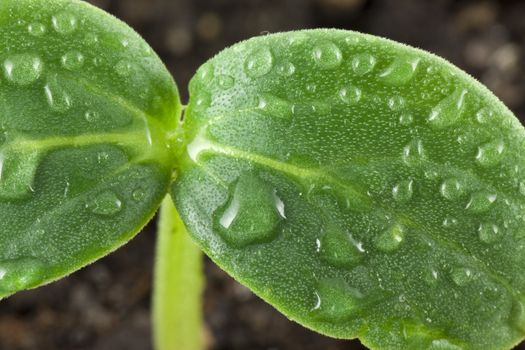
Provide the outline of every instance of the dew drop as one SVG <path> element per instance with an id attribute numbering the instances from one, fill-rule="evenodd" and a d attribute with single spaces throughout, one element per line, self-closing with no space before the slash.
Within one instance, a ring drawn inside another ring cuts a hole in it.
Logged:
<path id="1" fill-rule="evenodd" d="M 54 28 L 58 33 L 63 34 L 70 34 L 76 30 L 78 24 L 77 20 L 75 16 L 67 12 L 62 12 L 52 17 L 52 23 Z"/>
<path id="2" fill-rule="evenodd" d="M 7 59 L 4 62 L 4 72 L 7 80 L 14 84 L 21 86 L 26 86 L 31 84 L 38 80 L 43 70 L 43 62 L 36 56 L 29 54 L 20 54 Z"/>
<path id="3" fill-rule="evenodd" d="M 47 101 L 52 110 L 57 111 L 55 112 L 63 113 L 70 109 L 72 105 L 71 99 L 69 95 L 62 87 L 55 76 L 54 78 L 49 80 L 47 84 L 44 87 L 44 89 Z"/>
<path id="4" fill-rule="evenodd" d="M 142 201 L 145 197 L 146 193 L 144 189 L 139 187 L 134 190 L 133 189 L 132 196 L 133 200 L 134 200 L 138 202 Z"/>
<path id="5" fill-rule="evenodd" d="M 208 92 L 204 91 L 200 91 L 200 92 L 197 97 L 195 103 L 195 108 L 198 110 L 204 110 L 210 107 L 212 101 L 211 96 Z"/>
<path id="6" fill-rule="evenodd" d="M 274 59 L 272 54 L 268 48 L 261 48 L 251 53 L 247 58 L 244 64 L 244 68 L 247 75 L 252 78 L 256 78 L 260 77 L 269 73 L 272 68 L 274 64 Z"/>
<path id="7" fill-rule="evenodd" d="M 419 64 L 420 59 L 416 58 L 410 58 L 402 57 L 392 61 L 394 62 L 379 75 L 383 82 L 390 85 L 403 85 L 409 82 L 413 77 Z"/>
<path id="8" fill-rule="evenodd" d="M 84 116 L 86 120 L 87 121 L 91 123 L 97 122 L 99 118 L 99 114 L 95 111 L 88 110 L 90 111 L 86 111 Z"/>
<path id="9" fill-rule="evenodd" d="M 358 289 L 351 287 L 343 280 L 332 278 L 334 279 L 324 279 L 317 283 L 315 297 L 315 299 L 312 310 L 312 316 L 315 318 L 334 321 L 338 321 L 350 318 L 359 310 L 363 302 L 364 296 Z"/>
<path id="10" fill-rule="evenodd" d="M 110 191 L 105 191 L 96 196 L 93 200 L 89 202 L 86 206 L 93 214 L 104 216 L 110 216 L 114 215 L 118 213 L 122 210 L 122 202 L 114 192 Z"/>
<path id="11" fill-rule="evenodd" d="M 413 115 L 411 113 L 405 112 L 407 113 L 402 113 L 399 118 L 399 120 L 400 124 L 406 126 L 411 125 L 414 121 Z"/>
<path id="12" fill-rule="evenodd" d="M 293 115 L 294 107 L 287 101 L 271 94 L 262 94 L 258 99 L 258 103 L 257 108 L 262 112 L 268 116 L 285 120 L 290 118 Z"/>
<path id="13" fill-rule="evenodd" d="M 42 283 L 46 276 L 46 265 L 43 260 L 33 257 L 26 257 L 17 259 L 1 260 L 0 263 L 0 294 L 10 294 L 20 290 L 32 288 Z"/>
<path id="14" fill-rule="evenodd" d="M 207 85 L 214 79 L 214 67 L 211 63 L 207 63 L 201 67 L 198 72 L 198 76 L 202 84 Z"/>
<path id="15" fill-rule="evenodd" d="M 518 190 L 521 195 L 525 196 L 525 180 L 523 180 L 519 182 L 518 186 Z"/>
<path id="16" fill-rule="evenodd" d="M 120 76 L 125 78 L 129 76 L 133 73 L 133 68 L 134 70 L 133 64 L 127 60 L 121 60 L 116 64 L 115 69 L 116 73 Z"/>
<path id="17" fill-rule="evenodd" d="M 346 104 L 354 104 L 360 101 L 362 94 L 361 90 L 358 88 L 354 86 L 348 86 L 341 89 L 340 88 L 338 95 L 341 101 Z"/>
<path id="18" fill-rule="evenodd" d="M 442 225 L 447 228 L 456 226 L 458 224 L 458 220 L 456 218 L 450 217 L 446 217 L 443 221 Z"/>
<path id="19" fill-rule="evenodd" d="M 392 194 L 395 201 L 402 203 L 406 203 L 407 202 L 412 198 L 413 194 L 413 180 L 404 180 L 395 185 L 392 190 Z"/>
<path id="20" fill-rule="evenodd" d="M 438 340 L 433 340 L 427 350 L 463 350 L 462 347 L 456 345 L 451 343 L 446 339 L 436 339 Z"/>
<path id="21" fill-rule="evenodd" d="M 310 94 L 315 94 L 317 91 L 317 85 L 315 84 L 307 84 L 306 87 L 306 91 Z"/>
<path id="22" fill-rule="evenodd" d="M 351 234 L 332 224 L 328 224 L 324 234 L 320 240 L 320 246 L 318 250 L 320 255 L 321 260 L 337 267 L 350 268 L 356 265 L 363 259 L 365 250 L 362 246 L 362 243 L 355 240 Z"/>
<path id="23" fill-rule="evenodd" d="M 465 89 L 459 89 L 439 102 L 432 110 L 427 120 L 430 124 L 432 126 L 439 129 L 448 127 L 455 124 L 461 117 L 463 112 L 465 108 L 465 102 L 468 91 Z"/>
<path id="24" fill-rule="evenodd" d="M 342 60 L 342 53 L 340 49 L 333 43 L 329 41 L 325 41 L 315 45 L 312 52 L 313 57 L 316 64 L 322 69 L 331 69 L 335 68 L 341 64 Z"/>
<path id="25" fill-rule="evenodd" d="M 496 165 L 502 160 L 505 147 L 502 141 L 496 140 L 498 141 L 493 141 L 485 144 L 478 147 L 478 151 L 475 158 L 478 163 L 482 166 L 486 167 L 490 167 Z"/>
<path id="26" fill-rule="evenodd" d="M 280 63 L 279 63 L 276 68 L 277 72 L 281 75 L 287 77 L 293 75 L 296 69 L 296 68 L 291 62 L 285 61 Z"/>
<path id="27" fill-rule="evenodd" d="M 525 333 L 525 302 L 520 299 L 522 298 L 517 298 L 514 302 L 511 309 L 510 316 L 510 321 L 513 327 L 514 327 L 520 331 L 520 332 Z"/>
<path id="28" fill-rule="evenodd" d="M 63 67 L 71 71 L 80 69 L 83 66 L 84 62 L 84 57 L 80 52 L 76 51 L 71 51 L 62 56 L 61 60 Z"/>
<path id="29" fill-rule="evenodd" d="M 466 285 L 474 279 L 474 275 L 472 271 L 468 268 L 461 267 L 459 268 L 455 268 L 451 270 L 450 275 L 452 280 L 456 285 L 461 287 Z"/>
<path id="30" fill-rule="evenodd" d="M 440 186 L 440 192 L 443 197 L 449 200 L 456 200 L 460 198 L 464 193 L 465 190 L 464 187 L 457 179 L 453 178 L 449 178 L 442 182 Z"/>
<path id="31" fill-rule="evenodd" d="M 494 116 L 494 112 L 490 109 L 486 107 L 485 107 L 481 109 L 476 113 L 476 119 L 479 123 L 483 124 L 491 120 Z"/>
<path id="32" fill-rule="evenodd" d="M 355 74 L 359 76 L 365 75 L 366 74 L 372 71 L 376 64 L 376 58 L 368 54 L 359 54 L 352 59 L 352 68 Z"/>
<path id="33" fill-rule="evenodd" d="M 229 89 L 233 86 L 235 82 L 234 78 L 228 75 L 219 75 L 217 78 L 217 82 L 220 88 L 225 89 L 223 90 Z"/>
<path id="34" fill-rule="evenodd" d="M 478 228 L 478 232 L 479 238 L 482 242 L 489 244 L 493 243 L 499 240 L 500 236 L 500 230 L 498 226 L 492 223 L 481 223 Z"/>
<path id="35" fill-rule="evenodd" d="M 214 214 L 215 227 L 220 236 L 230 245 L 238 248 L 253 244 L 270 242 L 275 239 L 279 231 L 278 228 L 280 223 L 285 219 L 284 212 L 284 204 L 278 196 L 274 189 L 271 189 L 268 184 L 253 174 L 244 174 L 239 177 L 230 193 L 230 198 L 225 206 L 219 208 Z"/>
<path id="36" fill-rule="evenodd" d="M 405 104 L 405 100 L 400 96 L 394 96 L 388 99 L 388 106 L 391 110 L 396 111 L 401 109 Z"/>
<path id="37" fill-rule="evenodd" d="M 490 209 L 496 200 L 498 195 L 491 193 L 482 191 L 472 194 L 470 199 L 465 208 L 470 211 L 476 213 L 480 213 L 485 212 Z"/>
<path id="38" fill-rule="evenodd" d="M 43 24 L 36 22 L 28 25 L 28 31 L 32 36 L 39 37 L 45 34 L 47 30 L 45 26 Z"/>
<path id="39" fill-rule="evenodd" d="M 419 165 L 423 162 L 425 158 L 425 154 L 422 141 L 417 139 L 413 139 L 409 144 L 404 147 L 403 152 L 403 160 L 406 164 L 410 166 Z"/>
<path id="40" fill-rule="evenodd" d="M 394 224 L 382 233 L 375 241 L 375 247 L 379 250 L 385 252 L 391 252 L 397 250 L 400 244 L 403 242 L 405 234 L 404 231 L 406 230 L 399 224 Z"/>

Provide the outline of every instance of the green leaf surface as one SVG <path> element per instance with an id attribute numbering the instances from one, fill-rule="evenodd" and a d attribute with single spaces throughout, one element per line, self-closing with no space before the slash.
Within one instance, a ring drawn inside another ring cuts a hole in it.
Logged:
<path id="1" fill-rule="evenodd" d="M 51 0 L 1 0 L 0 6 L 0 297 L 57 279 L 112 251 L 130 239 L 153 216 L 169 186 L 172 159 L 168 150 L 165 130 L 175 129 L 180 108 L 177 89 L 165 67 L 144 41 L 130 28 L 111 16 L 81 1 Z"/>
<path id="2" fill-rule="evenodd" d="M 359 337 L 365 345 L 377 349 L 506 349 L 517 343 L 525 334 L 525 228 L 525 131 L 509 110 L 483 86 L 456 67 L 431 54 L 384 39 L 346 31 L 314 30 L 256 37 L 225 50 L 200 68 L 190 84 L 191 99 L 185 118 L 186 153 L 180 158 L 180 173 L 171 191 L 187 228 L 206 253 L 225 270 L 293 320 L 327 335 L 344 338 Z"/>

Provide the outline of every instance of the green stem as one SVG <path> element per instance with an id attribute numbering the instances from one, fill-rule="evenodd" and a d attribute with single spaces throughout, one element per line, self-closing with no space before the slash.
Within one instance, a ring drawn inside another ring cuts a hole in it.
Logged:
<path id="1" fill-rule="evenodd" d="M 203 349 L 202 307 L 201 300 L 204 283 L 201 251 L 190 239 L 183 223 L 169 196 L 164 199 L 161 209 L 158 233 L 157 252 L 154 283 L 153 310 L 154 342 L 156 350 L 199 350 Z"/>

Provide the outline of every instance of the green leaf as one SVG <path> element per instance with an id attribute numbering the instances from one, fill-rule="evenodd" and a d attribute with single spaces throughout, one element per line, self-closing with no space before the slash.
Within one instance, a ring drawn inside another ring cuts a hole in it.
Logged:
<path id="1" fill-rule="evenodd" d="M 368 347 L 387 349 L 506 349 L 517 343 L 525 335 L 525 228 L 525 131 L 516 118 L 492 93 L 462 71 L 434 55 L 381 38 L 340 30 L 312 30 L 257 37 L 227 49 L 200 68 L 190 84 L 191 98 L 184 123 L 187 151 L 180 159 L 179 177 L 171 190 L 179 211 L 191 234 L 207 254 L 225 270 L 293 320 L 322 333 L 341 338 L 359 337 Z"/>
<path id="2" fill-rule="evenodd" d="M 0 5 L 0 165 L 0 297 L 58 279 L 115 249 L 130 239 L 153 216 L 169 186 L 172 160 L 166 144 L 165 130 L 173 130 L 177 123 L 180 106 L 177 89 L 166 69 L 149 47 L 133 30 L 111 16 L 81 1 L 51 0 L 1 0 Z"/>

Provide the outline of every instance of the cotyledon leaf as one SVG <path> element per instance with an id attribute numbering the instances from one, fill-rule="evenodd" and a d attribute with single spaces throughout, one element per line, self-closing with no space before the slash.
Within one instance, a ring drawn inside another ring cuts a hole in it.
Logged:
<path id="1" fill-rule="evenodd" d="M 159 59 L 139 36 L 122 22 L 84 2 L 71 0 L 1 0 L 0 6 L 0 298 L 59 278 L 110 252 L 130 239 L 152 216 L 168 188 L 171 176 L 172 160 L 168 150 L 165 130 L 173 130 L 177 123 L 180 105 L 177 89 L 170 75 Z"/>
<path id="2" fill-rule="evenodd" d="M 190 84 L 191 99 L 185 115 L 186 152 L 180 157 L 179 176 L 171 189 L 180 213 L 193 237 L 216 263 L 290 318 L 321 333 L 340 338 L 357 338 L 373 349 L 507 349 L 521 340 L 525 333 L 525 216 L 525 131 L 516 118 L 492 93 L 458 68 L 429 53 L 377 37 L 341 30 L 310 30 L 258 37 L 229 47 L 201 67 Z"/>

